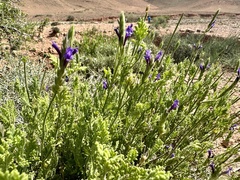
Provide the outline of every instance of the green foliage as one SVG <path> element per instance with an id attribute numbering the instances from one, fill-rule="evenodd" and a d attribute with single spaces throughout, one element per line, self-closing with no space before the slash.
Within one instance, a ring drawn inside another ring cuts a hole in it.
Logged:
<path id="1" fill-rule="evenodd" d="M 69 15 L 66 20 L 67 21 L 74 21 L 75 20 L 74 16 L 70 15 Z"/>
<path id="2" fill-rule="evenodd" d="M 134 22 L 138 22 L 139 18 L 139 15 L 132 13 L 126 13 L 126 22 L 130 22 L 128 23 Z"/>
<path id="3" fill-rule="evenodd" d="M 196 47 L 197 46 L 202 45 L 202 48 L 199 48 L 199 54 L 196 60 L 201 61 L 201 59 L 203 59 L 210 58 L 210 62 L 213 63 L 220 63 L 225 66 L 235 68 L 239 63 L 240 47 L 240 43 L 237 37 L 230 37 L 224 38 L 213 36 L 208 36 L 202 37 L 202 35 L 196 34 L 191 34 L 185 33 L 187 34 L 176 34 L 172 41 L 173 42 L 170 47 L 170 52 L 171 50 L 174 60 L 174 62 L 180 62 L 184 61 L 184 59 L 192 57 L 192 53 Z M 170 38 L 170 36 L 165 36 L 164 38 L 163 36 L 163 41 L 168 42 Z M 179 45 L 176 49 L 175 43 L 176 44 L 179 43 Z M 201 44 L 199 44 L 199 39 L 201 39 Z"/>
<path id="4" fill-rule="evenodd" d="M 60 22 L 53 22 L 52 21 L 51 26 L 56 26 L 60 25 Z"/>
<path id="5" fill-rule="evenodd" d="M 167 180 L 172 179 L 210 179 L 222 177 L 222 172 L 227 167 L 225 161 L 234 165 L 240 158 L 233 158 L 237 153 L 240 146 L 230 147 L 225 152 L 217 154 L 213 157 L 208 157 L 208 150 L 213 147 L 213 142 L 228 133 L 230 127 L 237 119 L 239 112 L 230 114 L 230 107 L 240 99 L 232 96 L 233 91 L 239 80 L 238 74 L 233 83 L 222 88 L 218 86 L 222 75 L 219 63 L 207 68 L 208 58 L 203 59 L 201 68 L 194 63 L 199 51 L 193 51 L 190 57 L 184 61 L 174 64 L 171 52 L 155 61 L 155 57 L 150 57 L 148 63 L 144 58 L 146 50 L 152 49 L 152 54 L 156 54 L 157 51 L 149 41 L 151 33 L 142 17 L 134 29 L 134 35 L 128 38 L 124 44 L 126 33 L 124 14 L 121 14 L 119 25 L 119 38 L 113 38 L 90 32 L 84 34 L 81 42 L 74 41 L 74 31 L 72 27 L 66 36 L 60 49 L 53 45 L 58 52 L 58 58 L 52 57 L 56 68 L 49 72 L 43 71 L 43 67 L 31 68 L 27 58 L 23 57 L 16 67 L 8 70 L 4 69 L 6 82 L 16 79 L 13 83 L 1 83 L 2 97 L 8 97 L 1 101 L 0 114 L 1 125 L 0 154 L 0 177 L 18 179 L 137 179 Z M 73 49 L 78 46 L 78 54 L 73 58 Z M 215 163 L 215 171 L 211 171 L 210 163 Z M 112 62 L 106 63 L 108 57 Z M 179 104 L 173 104 L 177 99 Z M 66 58 L 70 52 L 71 57 Z M 174 45 L 176 49 L 180 45 Z M 67 75 L 69 80 L 65 81 Z M 85 72 L 87 68 L 87 78 Z"/>
<path id="6" fill-rule="evenodd" d="M 92 29 L 92 30 L 84 32 L 82 35 L 82 40 L 78 42 L 75 42 L 76 46 L 79 47 L 79 63 L 80 63 L 84 66 L 88 67 L 87 69 L 86 76 L 90 76 L 90 73 L 102 71 L 104 67 L 108 67 L 113 68 L 115 55 L 117 48 L 117 39 L 118 38 L 109 36 L 99 33 L 99 32 Z"/>
<path id="7" fill-rule="evenodd" d="M 161 15 L 163 16 L 154 17 L 152 21 L 153 26 L 158 29 L 160 27 L 165 28 L 167 25 L 169 18 L 169 16 L 167 16 Z"/>
<path id="8" fill-rule="evenodd" d="M 8 0 L 0 1 L 0 38 L 1 46 L 4 45 L 8 45 L 10 46 L 10 50 L 18 50 L 22 44 L 24 44 L 26 41 L 31 40 L 34 34 L 34 23 L 30 23 L 26 21 L 26 15 L 24 14 L 18 9 L 14 7 L 12 1 Z"/>
<path id="9" fill-rule="evenodd" d="M 45 19 L 39 23 L 39 25 L 38 29 L 39 33 L 42 33 L 44 29 L 48 24 L 49 23 L 49 19 L 47 18 Z"/>
<path id="10" fill-rule="evenodd" d="M 60 29 L 57 27 L 52 27 L 51 29 L 52 31 L 50 35 L 51 37 L 54 36 L 56 36 L 59 32 L 60 34 Z"/>
<path id="11" fill-rule="evenodd" d="M 18 171 L 16 169 L 12 171 L 11 172 L 7 171 L 4 173 L 0 171 L 0 179 L 9 180 L 28 180 L 28 176 L 24 173 L 20 175 Z"/>

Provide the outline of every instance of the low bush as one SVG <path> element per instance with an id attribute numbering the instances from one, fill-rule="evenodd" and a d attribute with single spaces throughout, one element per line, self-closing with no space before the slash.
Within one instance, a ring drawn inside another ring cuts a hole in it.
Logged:
<path id="1" fill-rule="evenodd" d="M 35 24 L 36 23 L 31 23 L 27 22 L 26 17 L 26 15 L 22 13 L 19 9 L 14 6 L 12 1 L 10 0 L 5 0 L 0 2 L 0 40 L 1 46 L 10 46 L 10 51 L 17 50 L 19 50 L 22 44 L 25 44 L 25 42 L 31 40 L 34 35 L 35 31 L 34 32 Z"/>
<path id="2" fill-rule="evenodd" d="M 158 29 L 160 27 L 165 28 L 167 25 L 169 18 L 169 16 L 161 15 L 163 16 L 158 16 L 153 18 L 152 23 L 154 27 Z"/>
<path id="3" fill-rule="evenodd" d="M 240 79 L 240 67 L 237 72 L 232 83 L 221 88 L 219 86 L 220 80 L 223 75 L 219 64 L 208 65 L 209 60 L 205 59 L 199 66 L 194 63 L 195 59 L 198 54 L 198 49 L 193 50 L 190 57 L 179 63 L 173 63 L 169 42 L 165 50 L 158 49 L 149 43 L 149 29 L 144 18 L 140 18 L 136 26 L 131 25 L 125 26 L 125 15 L 121 14 L 119 22 L 119 28 L 115 29 L 117 41 L 101 36 L 95 36 L 99 39 L 91 38 L 91 33 L 84 35 L 82 42 L 74 41 L 74 27 L 71 28 L 62 43 L 61 48 L 55 43 L 51 44 L 58 53 L 58 57 L 51 56 L 55 68 L 50 72 L 41 71 L 45 68 L 39 68 L 40 75 L 31 75 L 31 71 L 28 67 L 29 63 L 26 57 L 21 58 L 19 64 L 22 68 L 18 67 L 20 73 L 15 76 L 16 80 L 9 88 L 5 88 L 6 93 L 12 92 L 16 98 L 9 98 L 2 102 L 0 109 L 0 128 L 1 132 L 0 147 L 0 177 L 5 177 L 37 179 L 154 179 L 158 180 L 177 179 L 216 179 L 231 174 L 231 178 L 237 178 L 240 174 L 228 165 L 239 163 L 239 157 L 234 157 L 238 152 L 240 144 L 228 148 L 225 152 L 214 153 L 213 148 L 213 142 L 227 134 L 229 139 L 234 132 L 235 123 L 239 122 L 240 111 L 230 114 L 230 109 L 233 104 L 238 102 L 240 98 L 231 95 Z M 101 52 L 103 57 L 108 56 L 112 58 L 111 65 L 103 64 L 103 71 L 95 71 L 82 61 L 83 56 L 100 58 L 96 62 L 101 61 Z M 212 27 L 217 12 L 208 26 Z M 89 73 L 88 78 L 84 75 L 87 69 Z"/>
<path id="4" fill-rule="evenodd" d="M 237 66 L 239 63 L 240 47 L 240 43 L 237 37 L 231 37 L 223 38 L 214 36 L 210 36 L 208 35 L 203 37 L 203 35 L 199 34 L 184 33 L 182 34 L 176 34 L 176 36 L 172 39 L 172 43 L 170 47 L 170 50 L 172 53 L 174 60 L 176 63 L 184 61 L 186 58 L 190 58 L 192 53 L 194 49 L 199 48 L 199 54 L 196 60 L 200 63 L 201 59 L 205 59 L 209 58 L 210 59 L 210 63 L 216 63 L 216 62 L 220 63 L 224 66 L 233 68 Z M 161 38 L 162 41 L 167 42 L 169 41 L 171 36 L 167 34 L 167 36 Z M 177 44 L 179 44 L 177 48 L 177 50 L 175 46 Z M 199 42 L 200 38 L 202 40 Z M 195 47 L 198 46 L 200 47 Z"/>

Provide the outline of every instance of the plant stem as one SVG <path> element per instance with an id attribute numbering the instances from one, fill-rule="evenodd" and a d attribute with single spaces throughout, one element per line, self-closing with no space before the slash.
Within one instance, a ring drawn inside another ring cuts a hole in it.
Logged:
<path id="1" fill-rule="evenodd" d="M 43 82 L 46 74 L 46 70 L 44 70 L 44 73 L 42 78 L 41 81 L 39 92 L 40 93 L 43 87 Z"/>
<path id="2" fill-rule="evenodd" d="M 23 61 L 24 65 L 24 77 L 25 83 L 25 87 L 27 94 L 29 102 L 31 102 L 30 98 L 30 94 L 29 93 L 27 80 L 26 69 L 26 63 L 27 62 Z"/>
<path id="3" fill-rule="evenodd" d="M 163 55 L 161 59 L 163 59 L 163 57 L 166 56 L 164 55 L 168 53 L 170 46 L 171 43 L 173 38 L 176 33 L 178 27 L 181 21 L 184 14 L 182 14 L 175 28 L 173 33 L 172 34 L 168 43 L 167 46 L 165 53 L 163 53 Z M 162 60 L 161 62 L 160 60 L 160 64 L 159 67 L 161 67 Z"/>
<path id="4" fill-rule="evenodd" d="M 43 160 L 43 151 L 44 145 L 45 135 L 46 127 L 45 129 L 47 116 L 54 100 L 57 94 L 58 93 L 55 93 L 50 102 L 47 110 L 44 117 L 42 126 L 42 130 L 41 145 L 40 150 L 41 154 L 41 158 L 40 158 L 42 162 L 42 170 L 44 167 L 45 157 Z"/>

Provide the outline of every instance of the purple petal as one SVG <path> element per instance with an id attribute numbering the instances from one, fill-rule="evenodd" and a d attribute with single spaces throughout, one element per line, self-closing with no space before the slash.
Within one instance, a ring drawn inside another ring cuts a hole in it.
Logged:
<path id="1" fill-rule="evenodd" d="M 69 77 L 67 76 L 65 76 L 65 82 L 69 82 Z"/>
<path id="2" fill-rule="evenodd" d="M 199 67 L 201 71 L 204 71 L 205 68 L 203 64 L 199 64 L 201 65 Z"/>
<path id="3" fill-rule="evenodd" d="M 155 59 L 155 61 L 157 61 L 162 57 L 163 53 L 162 51 L 159 51 L 156 56 Z"/>
<path id="4" fill-rule="evenodd" d="M 161 74 L 159 72 L 156 77 L 155 81 L 159 80 L 161 78 Z"/>
<path id="5" fill-rule="evenodd" d="M 211 29 L 215 26 L 216 20 L 214 20 L 211 25 L 210 28 Z"/>
<path id="6" fill-rule="evenodd" d="M 59 48 L 55 42 L 52 42 L 52 47 L 56 50 L 59 55 L 60 58 L 61 56 L 61 52 Z"/>
<path id="7" fill-rule="evenodd" d="M 103 89 L 107 89 L 108 88 L 108 84 L 106 80 L 104 80 L 103 83 Z"/>
<path id="8" fill-rule="evenodd" d="M 236 129 L 237 125 L 238 124 L 233 124 L 229 129 L 229 130 L 234 131 Z"/>
<path id="9" fill-rule="evenodd" d="M 133 32 L 133 24 L 132 24 L 128 26 L 126 30 L 126 33 L 125 38 L 128 38 L 132 36 Z"/>
<path id="10" fill-rule="evenodd" d="M 212 171 L 213 174 L 215 171 L 215 164 L 213 162 L 209 165 Z"/>
<path id="11" fill-rule="evenodd" d="M 226 171 L 222 172 L 221 175 L 226 174 L 230 176 L 231 175 L 232 167 L 229 167 Z"/>
<path id="12" fill-rule="evenodd" d="M 208 152 L 208 158 L 213 158 L 214 156 L 212 149 L 210 149 L 206 152 Z"/>
<path id="13" fill-rule="evenodd" d="M 120 39 L 119 28 L 114 28 L 114 30 L 116 33 L 119 39 Z"/>
<path id="14" fill-rule="evenodd" d="M 150 65 L 151 57 L 151 50 L 146 50 L 145 56 L 144 57 L 148 65 L 149 63 Z"/>
<path id="15" fill-rule="evenodd" d="M 172 110 L 176 110 L 179 105 L 179 100 L 175 100 L 169 110 L 169 112 Z"/>
<path id="16" fill-rule="evenodd" d="M 210 69 L 211 67 L 211 65 L 209 63 L 206 67 L 206 69 Z"/>
<path id="17" fill-rule="evenodd" d="M 66 50 L 65 55 L 64 53 L 64 58 L 68 61 L 73 59 L 73 55 L 77 53 L 79 51 L 77 50 L 79 49 L 75 48 L 68 47 Z"/>

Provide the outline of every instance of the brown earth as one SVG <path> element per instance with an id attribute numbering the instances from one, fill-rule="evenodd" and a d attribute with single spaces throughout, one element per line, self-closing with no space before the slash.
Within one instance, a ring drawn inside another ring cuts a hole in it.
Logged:
<path id="1" fill-rule="evenodd" d="M 64 20 L 70 15 L 74 16 L 76 19 L 81 20 L 111 17 L 115 17 L 118 16 L 120 11 L 124 11 L 127 13 L 131 13 L 140 14 L 144 13 L 145 7 L 150 5 L 150 15 L 171 14 L 179 14 L 183 13 L 194 14 L 211 14 L 219 8 L 223 14 L 240 14 L 240 0 L 203 0 L 199 1 L 187 0 L 125 0 L 63 0 L 20 0 L 17 4 L 24 12 L 28 14 L 30 18 L 39 18 L 48 16 L 53 20 Z"/>

